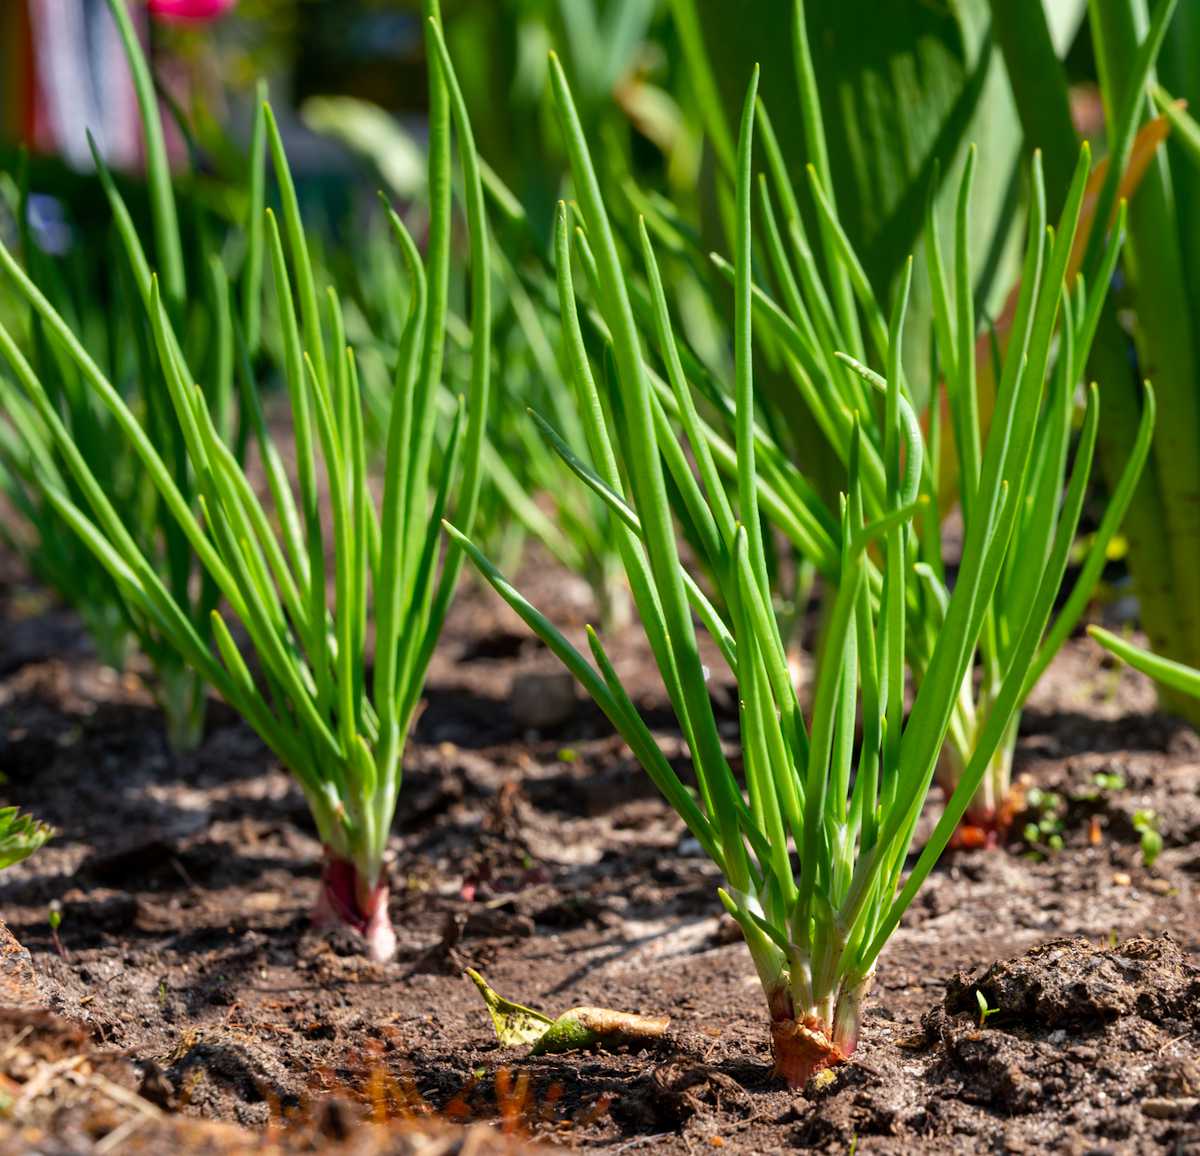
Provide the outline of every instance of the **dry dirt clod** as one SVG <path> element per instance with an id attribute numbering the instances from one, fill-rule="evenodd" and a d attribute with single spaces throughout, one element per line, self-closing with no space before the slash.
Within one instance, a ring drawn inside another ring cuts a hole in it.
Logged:
<path id="1" fill-rule="evenodd" d="M 1112 948 L 1099 948 L 1084 939 L 1055 939 L 1016 958 L 996 962 L 979 977 L 959 972 L 948 981 L 944 1008 L 948 1013 L 977 1012 L 977 991 L 982 991 L 994 1013 L 988 1028 L 1011 1025 L 1036 1032 L 1075 1024 L 1098 1023 L 1133 1014 L 1157 1024 L 1172 1019 L 1194 1022 L 1199 1015 L 1200 972 L 1168 935 L 1155 939 L 1129 939 Z"/>
<path id="2" fill-rule="evenodd" d="M 23 1009 L 29 1010 L 43 1007 L 44 1003 L 33 967 L 30 954 L 15 938 L 4 922 L 0 919 L 0 1007 Z"/>
<path id="3" fill-rule="evenodd" d="M 463 912 L 446 912 L 440 939 L 420 955 L 405 973 L 407 979 L 422 973 L 457 975 L 463 971 L 462 955 L 459 949 L 467 919 Z"/>
<path id="4" fill-rule="evenodd" d="M 169 1111 L 175 1111 L 179 1106 L 178 1096 L 174 1086 L 156 1062 L 147 1059 L 142 1065 L 142 1079 L 137 1093 L 149 1102 Z"/>
<path id="5" fill-rule="evenodd" d="M 1152 1076 L 1153 1087 L 1159 1094 L 1170 1097 L 1200 1097 L 1200 1064 L 1186 1058 L 1170 1058 L 1157 1067 Z"/>
<path id="6" fill-rule="evenodd" d="M 567 671 L 539 672 L 522 672 L 513 677 L 509 704 L 514 722 L 522 728 L 532 730 L 546 730 L 563 725 L 573 717 L 578 705 L 578 696 L 574 677 Z"/>
<path id="7" fill-rule="evenodd" d="M 656 1067 L 651 1076 L 657 1114 L 662 1122 L 678 1126 L 694 1115 L 721 1104 L 736 1106 L 749 1113 L 750 1096 L 737 1081 L 709 1065 L 680 1059 L 669 1061 Z"/>
<path id="8" fill-rule="evenodd" d="M 1189 1118 L 1197 1114 L 1200 1109 L 1200 1098 L 1192 1097 L 1151 1097 L 1141 1101 L 1141 1109 L 1144 1114 L 1153 1118 L 1163 1120 Z"/>
<path id="9" fill-rule="evenodd" d="M 1192 1064 L 1165 1057 L 1149 1065 L 1129 1063 L 1128 1053 L 1159 1056 L 1168 1046 L 1194 1034 L 1200 1019 L 1200 971 L 1169 936 L 1154 939 L 1131 939 L 1105 949 L 1081 939 L 1059 939 L 993 964 L 980 974 L 958 973 L 949 979 L 944 1003 L 927 1014 L 923 1022 L 929 1039 L 942 1048 L 934 1070 L 957 1099 L 1014 1117 L 1059 1106 L 1064 1110 L 1081 1099 L 1115 1104 L 1121 1109 L 1105 1128 L 1128 1130 L 1127 1109 L 1140 1104 L 1141 1115 L 1156 1120 L 1193 1119 L 1199 1099 L 1192 1091 Z M 978 992 L 995 1012 L 981 1029 L 976 1014 Z"/>

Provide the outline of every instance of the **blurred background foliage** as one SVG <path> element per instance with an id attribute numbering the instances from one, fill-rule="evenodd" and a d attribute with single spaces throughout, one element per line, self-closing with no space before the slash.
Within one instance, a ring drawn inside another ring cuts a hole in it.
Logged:
<path id="1" fill-rule="evenodd" d="M 725 249 L 713 179 L 752 62 L 761 62 L 763 98 L 772 110 L 792 176 L 801 185 L 807 157 L 795 102 L 790 0 L 447 0 L 443 8 L 450 46 L 458 61 L 482 154 L 525 207 L 536 234 L 545 242 L 564 167 L 546 93 L 547 51 L 555 47 L 564 62 L 591 138 L 605 141 L 604 161 L 614 179 L 631 173 L 640 186 L 666 192 L 714 248 Z M 810 32 L 840 216 L 881 298 L 918 240 L 935 167 L 940 166 L 939 212 L 944 224 L 967 142 L 977 143 L 989 178 L 978 185 L 972 223 L 973 250 L 979 254 L 979 307 L 994 314 L 1012 283 L 1022 134 L 987 0 L 852 0 L 809 5 Z M 173 146 L 180 163 L 189 147 L 197 186 L 217 209 L 236 215 L 237 202 L 221 203 L 239 185 L 256 79 L 266 76 L 275 105 L 297 113 L 284 123 L 308 199 L 324 201 L 332 228 L 345 224 L 347 207 L 369 203 L 358 194 L 381 180 L 398 195 L 418 197 L 425 83 L 419 0 L 240 0 L 223 16 L 203 23 L 143 20 L 161 86 L 175 103 L 191 139 L 175 134 Z M 8 64 L 0 111 L 3 160 L 20 144 L 53 154 L 55 142 L 39 125 L 38 105 L 56 100 L 43 63 L 46 22 L 36 15 L 45 0 L 12 0 L 0 21 Z M 1086 86 L 1093 78 L 1083 0 L 1044 0 L 1055 46 Z M 71 46 L 98 91 L 116 84 L 124 66 L 118 54 L 97 52 L 94 28 L 103 17 L 104 0 L 65 0 L 85 13 L 87 45 Z M 708 57 L 726 125 L 718 131 L 688 57 L 685 25 L 692 23 Z M 924 365 L 928 355 L 928 292 L 918 283 L 906 350 L 912 366 Z M 43 162 L 34 183 L 84 201 L 87 188 Z M 1188 56 L 1183 41 L 1171 49 L 1182 63 Z"/>

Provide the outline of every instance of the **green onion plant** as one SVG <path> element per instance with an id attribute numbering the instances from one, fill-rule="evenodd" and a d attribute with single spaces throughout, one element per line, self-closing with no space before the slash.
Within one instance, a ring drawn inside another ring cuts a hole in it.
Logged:
<path id="1" fill-rule="evenodd" d="M 653 315 L 649 333 L 638 329 L 639 278 L 621 254 L 566 79 L 552 58 L 552 84 L 572 172 L 580 229 L 574 239 L 565 205 L 556 216 L 555 253 L 561 320 L 578 412 L 587 437 L 590 460 L 570 459 L 574 471 L 619 517 L 620 551 L 637 612 L 691 756 L 694 786 L 677 774 L 621 683 L 597 633 L 588 630 L 591 662 L 505 579 L 460 529 L 446 527 L 486 578 L 589 691 L 726 881 L 719 896 L 742 930 L 766 995 L 777 1071 L 794 1087 L 854 1051 L 877 959 L 983 781 L 1022 700 L 1064 572 L 1084 498 L 1097 433 L 1098 393 L 1090 389 L 1070 481 L 1044 551 L 1026 555 L 1020 580 L 1030 591 L 1006 619 L 1013 650 L 956 789 L 901 888 L 916 825 L 1005 571 L 1004 561 L 1028 514 L 1026 476 L 1043 474 L 1039 417 L 1048 398 L 1061 408 L 1063 383 L 1048 371 L 1060 311 L 1073 307 L 1065 276 L 1088 169 L 1084 153 L 1058 229 L 1045 230 L 1040 166 L 1033 166 L 1026 271 L 994 415 L 971 477 L 971 508 L 955 582 L 942 588 L 936 631 L 910 607 L 924 580 L 914 573 L 929 503 L 924 440 L 903 385 L 901 339 L 910 280 L 900 286 L 882 342 L 885 373 L 845 415 L 846 486 L 831 533 L 834 588 L 812 702 L 807 719 L 788 668 L 783 635 L 773 611 L 768 543 L 800 503 L 783 500 L 769 481 L 787 479 L 758 429 L 755 380 L 752 169 L 757 70 L 746 97 L 735 154 L 732 445 L 712 435 L 698 405 L 703 396 L 684 364 L 648 227 L 640 229 L 640 266 Z M 698 644 L 697 623 L 711 636 L 738 690 L 741 745 L 732 753 L 722 743 Z M 678 544 L 684 526 L 698 549 L 700 578 L 686 567 Z M 583 269 L 587 290 L 576 293 L 574 262 Z M 904 700 L 916 673 L 911 710 Z"/>
<path id="2" fill-rule="evenodd" d="M 943 523 L 957 509 L 961 534 L 969 537 L 973 521 L 988 514 L 975 501 L 983 441 L 993 417 L 997 390 L 1019 373 L 1045 372 L 1030 468 L 1011 482 L 1010 495 L 1019 513 L 1007 551 L 996 556 L 1002 572 L 990 595 L 975 659 L 966 670 L 939 762 L 938 778 L 947 796 L 957 788 L 1018 657 L 1019 629 L 1037 589 L 1038 575 L 1070 513 L 1063 500 L 1079 408 L 1077 398 L 1123 237 L 1124 206 L 1108 236 L 1097 246 L 1089 277 L 1082 274 L 1082 233 L 1067 257 L 1062 301 L 1044 363 L 1022 366 L 1020 296 L 1014 292 L 1004 313 L 983 332 L 976 315 L 977 278 L 970 248 L 971 202 L 977 154 L 965 149 L 955 202 L 952 264 L 948 271 L 934 201 L 941 178 L 935 177 L 927 203 L 924 234 L 925 278 L 933 305 L 929 384 L 900 380 L 902 410 L 923 447 L 920 489 L 928 501 L 909 546 L 908 660 L 918 683 L 929 669 L 954 578 L 955 556 Z M 760 100 L 756 107 L 762 162 L 752 199 L 763 252 L 752 287 L 752 314 L 761 360 L 778 371 L 758 400 L 766 462 L 762 483 L 789 512 L 776 522 L 796 551 L 835 587 L 840 563 L 830 531 L 837 520 L 813 486 L 788 465 L 790 414 L 807 412 L 845 469 L 857 420 L 861 428 L 866 512 L 872 519 L 884 515 L 885 376 L 889 347 L 898 338 L 839 219 L 829 167 L 810 166 L 805 190 L 793 187 L 766 105 Z M 1140 413 L 1130 436 L 1130 452 L 1071 590 L 1038 645 L 1027 686 L 1031 687 L 1075 628 L 1095 589 L 1146 460 L 1154 419 L 1152 402 Z M 993 756 L 957 841 L 994 844 L 1021 805 L 1011 790 L 1011 769 L 1019 721 L 1019 709 Z M 794 5 L 797 92 L 808 153 L 823 158 L 825 129 L 814 83 L 802 2 Z M 654 334 L 653 310 L 644 305 L 637 310 L 643 333 Z M 715 268 L 733 283 L 734 267 L 714 255 Z M 1022 284 L 1041 273 L 1026 261 Z M 1074 173 L 1087 172 L 1088 154 L 1084 149 Z M 820 276 L 820 260 L 833 271 L 829 279 Z M 928 409 L 919 414 L 919 397 L 929 397 Z"/>
<path id="3" fill-rule="evenodd" d="M 48 462 L 51 452 L 46 433 L 34 410 L 6 377 L 0 375 L 0 410 L 8 419 L 0 422 L 0 489 L 15 516 L 0 520 L 0 540 L 26 563 L 30 573 L 77 611 L 103 665 L 123 669 L 131 651 L 131 623 L 118 587 L 104 571 L 94 566 L 85 546 L 45 499 L 36 483 L 36 461 Z M 78 388 L 74 374 L 52 377 L 62 383 L 56 398 L 81 447 L 129 526 L 152 514 L 136 501 L 138 472 L 131 454 L 113 454 L 105 417 L 86 392 Z M 57 282 L 46 276 L 44 281 L 60 312 L 70 315 L 75 301 L 64 279 Z M 43 376 L 50 377 L 44 346 L 29 339 L 22 343 Z M 25 197 L 17 198 L 15 183 L 4 190 L 15 194 L 7 199 L 18 220 L 26 225 Z M 42 256 L 27 240 L 28 232 L 23 230 L 21 251 L 27 269 Z M 25 310 L 8 322 L 31 339 Z M 74 261 L 74 254 L 62 262 L 83 277 L 90 260 Z M 97 333 L 87 323 L 101 320 L 99 308 L 80 318 L 82 329 Z"/>
<path id="4" fill-rule="evenodd" d="M 282 200 L 282 229 L 271 211 L 252 220 L 246 250 L 269 260 L 279 319 L 297 474 L 295 491 L 262 413 L 245 328 L 232 319 L 243 404 L 250 415 L 269 497 L 260 499 L 194 376 L 172 317 L 167 278 L 152 273 L 136 232 L 123 235 L 144 299 L 156 359 L 179 429 L 198 514 L 160 452 L 153 431 L 130 407 L 46 296 L 5 247 L 0 249 L 3 272 L 74 366 L 134 451 L 215 597 L 204 634 L 122 520 L 56 409 L 45 384 L 6 328 L 0 327 L 0 350 L 52 441 L 56 460 L 36 474 L 41 491 L 170 649 L 246 719 L 295 777 L 309 805 L 327 857 L 316 915 L 360 931 L 372 958 L 388 958 L 394 949 L 383 858 L 402 780 L 402 757 L 430 659 L 463 562 L 460 550 L 441 551 L 440 517 L 451 509 L 466 526 L 474 521 L 490 374 L 490 273 L 482 188 L 469 123 L 439 26 L 437 0 L 426 0 L 430 69 L 430 236 L 424 260 L 397 213 L 389 216 L 412 286 L 394 377 L 395 396 L 387 431 L 382 500 L 377 505 L 369 483 L 360 386 L 335 287 L 318 289 L 287 159 L 269 106 L 262 119 Z M 452 419 L 447 452 L 433 461 L 446 325 L 451 244 L 451 122 L 457 135 L 470 237 L 472 364 L 469 392 Z M 374 611 L 375 666 L 366 665 L 367 625 Z M 321 486 L 328 492 L 331 525 L 321 515 Z"/>
<path id="5" fill-rule="evenodd" d="M 755 108 L 762 169 L 751 186 L 752 219 L 762 254 L 751 273 L 751 312 L 758 360 L 771 381 L 755 398 L 762 507 L 793 551 L 834 589 L 839 576 L 838 515 L 821 499 L 820 486 L 793 465 L 794 447 L 787 434 L 796 413 L 807 412 L 844 470 L 858 420 L 866 515 L 875 520 L 887 513 L 883 462 L 887 356 L 896 334 L 841 223 L 827 164 L 809 168 L 805 189 L 793 186 L 765 103 Z M 935 176 L 926 208 L 923 246 L 931 306 L 929 383 L 900 381 L 902 414 L 922 441 L 921 491 L 927 502 L 907 548 L 915 579 L 905 597 L 911 621 L 905 658 L 918 682 L 928 673 L 958 563 L 946 526 L 954 513 L 965 536 L 984 513 L 974 500 L 984 440 L 994 416 L 998 388 L 1032 367 L 1022 366 L 1020 287 L 1041 270 L 1027 263 L 1005 311 L 983 328 L 975 311 L 979 280 L 971 252 L 971 202 L 977 152 L 965 149 L 956 192 L 949 269 L 934 205 L 941 179 Z M 1063 270 L 1063 299 L 1050 335 L 1030 469 L 1011 481 L 1009 493 L 1020 515 L 1022 549 L 1000 556 L 1004 572 L 991 590 L 974 661 L 967 667 L 938 764 L 937 778 L 947 796 L 956 789 L 1019 656 L 1019 631 L 1058 533 L 1068 531 L 1070 511 L 1063 501 L 1080 412 L 1078 386 L 1084 377 L 1123 237 L 1124 205 L 1119 205 L 1112 229 L 1093 228 L 1094 253 L 1084 254 L 1086 236 L 1080 229 Z M 1153 403 L 1148 390 L 1128 435 L 1129 450 L 1075 580 L 1034 653 L 1026 695 L 1078 624 L 1103 572 L 1105 557 L 1135 492 L 1153 435 Z M 967 844 L 996 844 L 1021 804 L 1011 784 L 1020 708 L 996 748 L 956 841 Z M 734 390 L 680 334 L 677 364 L 661 363 L 667 379 L 687 373 L 704 396 L 703 432 L 728 478 L 736 468 Z M 818 159 L 826 153 L 821 107 L 809 82 L 812 66 L 802 4 L 793 5 L 797 93 L 808 151 Z M 631 278 L 629 293 L 637 329 L 652 347 L 662 331 L 651 278 Z M 643 197 L 654 237 L 698 261 L 695 237 Z M 804 593 L 775 583 L 775 610 L 783 624 Z M 714 254 L 712 261 L 725 283 L 710 290 L 714 297 L 736 281 L 732 264 Z M 659 383 L 658 395 L 668 412 L 678 414 L 677 392 Z M 695 526 L 684 501 L 676 505 L 695 542 Z M 869 583 L 872 599 L 881 591 L 877 577 Z M 1074 169 L 1087 166 L 1085 149 Z M 821 645 L 817 662 L 831 658 Z"/>
<path id="6" fill-rule="evenodd" d="M 607 507 L 591 493 L 561 486 L 558 456 L 527 418 L 529 408 L 548 415 L 575 452 L 587 452 L 567 394 L 562 390 L 563 356 L 559 341 L 552 270 L 548 277 L 538 238 L 524 207 L 481 157 L 480 170 L 495 226 L 491 252 L 493 274 L 492 377 L 501 387 L 493 392 L 483 448 L 482 477 L 476 526 L 480 545 L 507 569 L 520 567 L 530 544 L 585 580 L 602 625 L 619 625 L 627 619 L 630 605 Z M 315 268 L 323 255 L 338 261 L 328 269 L 331 280 L 341 272 L 346 330 L 356 349 L 361 388 L 367 408 L 365 424 L 369 450 L 383 440 L 393 399 L 389 369 L 401 341 L 402 311 L 396 307 L 408 299 L 402 265 L 375 215 L 365 226 L 351 225 L 336 253 L 312 253 Z M 383 177 L 391 193 L 405 202 L 414 218 L 429 212 L 425 179 L 389 177 L 389 164 L 399 143 L 416 152 L 417 148 L 381 107 L 352 101 L 336 120 L 343 138 Z M 447 341 L 438 404 L 449 419 L 470 379 L 471 327 L 452 309 L 447 314 Z M 455 263 L 451 270 L 451 296 L 466 273 Z M 440 436 L 433 445 L 435 462 L 446 450 L 446 439 Z M 456 21 L 455 34 L 461 40 L 467 30 Z"/>
<path id="7" fill-rule="evenodd" d="M 150 235 L 143 248 L 138 225 L 95 149 L 99 198 L 110 206 L 114 228 L 97 243 L 78 233 L 68 256 L 58 260 L 42 250 L 30 223 L 30 189 L 26 173 L 10 186 L 22 267 L 60 318 L 68 319 L 75 339 L 144 426 L 183 503 L 196 509 L 197 483 L 156 353 L 148 313 L 149 261 L 160 270 L 164 307 L 192 364 L 201 372 L 215 425 L 240 459 L 244 446 L 235 433 L 238 423 L 229 278 L 216 254 L 217 242 L 212 221 L 198 226 L 195 259 L 187 263 L 154 83 L 124 1 L 109 0 L 133 79 L 141 120 L 147 165 Z M 165 715 L 168 738 L 177 750 L 194 748 L 202 734 L 206 702 L 205 681 L 107 572 L 95 566 L 90 552 L 40 484 L 43 477 L 78 504 L 83 497 L 77 485 L 54 459 L 54 437 L 46 417 L 14 380 L 0 378 L 0 483 L 22 520 L 5 535 L 29 561 L 32 569 L 78 610 L 103 662 L 122 668 L 134 640 L 152 664 L 153 688 Z M 136 545 L 165 577 L 171 596 L 203 638 L 218 589 L 194 564 L 184 531 L 167 513 L 136 452 L 70 352 L 34 307 L 18 296 L 6 322 L 33 374 L 44 384 L 48 402 Z M 252 149 L 249 212 L 262 212 L 262 123 L 257 125 Z M 252 261 L 244 261 L 238 287 L 249 301 L 256 292 Z M 257 346 L 255 310 L 248 308 L 244 323 L 252 346 Z"/>

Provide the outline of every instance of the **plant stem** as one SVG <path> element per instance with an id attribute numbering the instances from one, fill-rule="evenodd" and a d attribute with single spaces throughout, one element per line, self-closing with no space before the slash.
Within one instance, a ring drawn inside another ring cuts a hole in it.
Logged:
<path id="1" fill-rule="evenodd" d="M 354 861 L 339 855 L 326 846 L 320 891 L 310 919 L 315 927 L 344 926 L 364 938 L 368 957 L 377 962 L 388 961 L 395 952 L 396 938 L 388 910 L 390 889 L 387 883 L 365 875 Z"/>

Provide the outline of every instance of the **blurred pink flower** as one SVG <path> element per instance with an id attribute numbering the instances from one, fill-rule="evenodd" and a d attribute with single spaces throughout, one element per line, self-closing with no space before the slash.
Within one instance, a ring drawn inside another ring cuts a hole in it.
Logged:
<path id="1" fill-rule="evenodd" d="M 211 20 L 230 10 L 237 0 L 149 0 L 148 7 L 151 14 L 162 19 L 186 22 L 201 22 Z"/>

